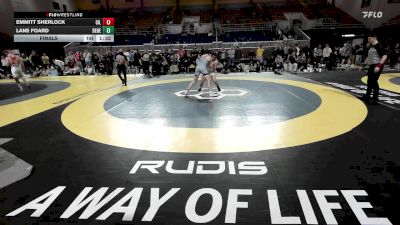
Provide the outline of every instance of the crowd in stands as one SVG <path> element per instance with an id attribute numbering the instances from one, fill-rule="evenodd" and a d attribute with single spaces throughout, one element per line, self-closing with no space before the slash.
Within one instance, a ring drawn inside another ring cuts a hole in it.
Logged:
<path id="1" fill-rule="evenodd" d="M 270 49 L 258 48 L 256 53 L 257 63 L 260 64 L 261 70 L 267 68 L 267 70 L 273 66 L 274 70 L 285 71 L 294 73 L 301 72 L 317 72 L 333 70 L 361 70 L 365 64 L 365 60 L 368 54 L 369 44 L 363 45 L 354 45 L 349 42 L 345 42 L 342 46 L 329 46 L 329 44 L 319 44 L 313 48 L 303 47 L 305 48 L 300 48 L 297 46 L 285 46 L 282 48 Z M 396 43 L 395 45 L 390 45 L 386 47 L 386 51 L 388 54 L 388 64 L 390 68 L 400 69 L 400 44 Z"/>
<path id="2" fill-rule="evenodd" d="M 327 44 L 319 44 L 313 48 L 305 47 L 300 47 L 296 45 L 273 48 L 266 48 L 262 46 L 256 49 L 242 49 L 237 46 L 227 49 L 209 50 L 196 48 L 189 50 L 183 48 L 176 50 L 171 49 L 166 49 L 160 52 L 150 51 L 141 52 L 138 50 L 124 50 L 124 55 L 128 62 L 128 73 L 135 74 L 142 73 L 149 77 L 167 74 L 180 74 L 193 73 L 196 66 L 196 60 L 199 55 L 206 53 L 216 53 L 221 63 L 219 70 L 220 73 L 239 72 L 255 72 L 270 71 L 281 72 L 283 71 L 295 73 L 300 72 L 318 72 L 328 70 L 357 70 L 361 68 L 365 60 L 368 50 L 368 45 L 353 45 L 347 42 L 340 46 L 330 46 Z M 26 67 L 25 74 L 31 74 L 32 77 L 47 76 L 78 75 L 98 75 L 102 74 L 107 75 L 115 74 L 115 58 L 118 53 L 114 51 L 91 52 L 86 50 L 82 52 L 72 52 L 63 58 L 49 58 L 46 53 L 39 54 L 33 50 L 29 56 L 23 53 L 20 55 Z M 392 68 L 400 69 L 399 59 L 400 57 L 400 43 L 393 45 L 387 46 L 388 58 L 388 65 Z M 4 56 L 2 56 L 2 69 L 4 74 L 9 74 L 9 69 L 6 64 Z"/>
<path id="3" fill-rule="evenodd" d="M 211 43 L 217 40 L 225 42 L 240 42 L 263 41 L 267 41 L 286 40 L 290 39 L 295 40 L 300 40 L 299 36 L 291 29 L 287 29 L 281 30 L 276 26 L 270 31 L 245 31 L 227 32 L 220 35 L 216 37 L 211 34 L 188 34 L 184 32 L 180 34 L 166 34 L 160 39 L 155 42 L 161 44 L 172 44 L 205 43 Z M 135 40 L 139 40 L 131 37 L 129 40 Z"/>

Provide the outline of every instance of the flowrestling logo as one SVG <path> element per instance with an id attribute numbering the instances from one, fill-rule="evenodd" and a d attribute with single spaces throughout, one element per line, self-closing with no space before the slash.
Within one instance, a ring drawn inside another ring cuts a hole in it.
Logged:
<path id="1" fill-rule="evenodd" d="M 383 12 L 381 11 L 364 11 L 362 12 L 363 14 L 363 18 L 382 18 L 383 16 Z"/>

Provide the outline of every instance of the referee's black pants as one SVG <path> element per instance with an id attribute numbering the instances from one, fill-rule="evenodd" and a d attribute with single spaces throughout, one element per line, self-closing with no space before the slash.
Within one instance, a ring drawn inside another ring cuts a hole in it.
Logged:
<path id="1" fill-rule="evenodd" d="M 142 61 L 143 71 L 143 72 L 145 75 L 149 75 L 150 73 L 149 69 L 150 63 L 149 61 Z"/>
<path id="2" fill-rule="evenodd" d="M 369 100 L 372 92 L 373 96 L 372 99 L 374 100 L 378 100 L 379 92 L 379 85 L 378 81 L 382 71 L 382 67 L 378 72 L 379 73 L 375 73 L 375 71 L 374 71 L 377 64 L 373 64 L 369 66 L 368 73 L 367 72 L 368 77 L 367 86 L 367 91 L 366 96 Z"/>
<path id="3" fill-rule="evenodd" d="M 117 73 L 122 82 L 122 83 L 126 85 L 127 79 L 126 74 L 127 76 L 126 67 L 124 64 L 118 64 L 117 67 Z M 121 73 L 124 75 L 124 78 L 122 78 Z"/>

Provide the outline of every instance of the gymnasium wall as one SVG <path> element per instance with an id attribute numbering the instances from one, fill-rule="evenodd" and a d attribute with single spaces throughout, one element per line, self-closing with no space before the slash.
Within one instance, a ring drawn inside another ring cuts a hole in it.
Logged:
<path id="1" fill-rule="evenodd" d="M 388 3 L 388 0 L 371 0 L 371 3 L 369 7 L 365 7 L 361 8 L 362 0 L 335 0 L 335 6 L 341 9 L 361 22 L 368 28 L 372 29 L 378 27 L 383 23 L 388 21 L 396 16 L 400 15 L 400 3 Z M 373 11 L 377 12 L 380 11 L 383 13 L 382 18 L 363 18 L 363 11 Z"/>
<path id="2" fill-rule="evenodd" d="M 13 13 L 14 11 L 10 0 L 0 0 L 0 15 L 2 15 L 0 30 L 1 33 L 5 33 L 12 36 L 14 27 L 13 24 Z"/>
<path id="3" fill-rule="evenodd" d="M 112 7 L 116 9 L 133 9 L 141 7 L 141 0 L 108 0 L 110 9 Z M 107 0 L 75 0 L 75 4 L 77 8 L 81 9 L 94 10 L 99 9 L 102 4 L 105 9 Z M 143 6 L 146 8 L 155 8 L 175 6 L 176 4 L 176 0 L 143 0 Z M 179 4 L 182 6 L 191 6 L 212 5 L 213 0 L 179 0 Z M 250 0 L 215 0 L 215 3 L 219 5 L 242 4 L 247 4 L 251 2 Z M 252 0 L 253 3 L 286 3 L 288 0 Z"/>
<path id="4" fill-rule="evenodd" d="M 71 0 L 10 0 L 15 11 L 30 12 L 34 12 L 55 11 L 64 11 L 63 9 L 63 5 L 65 5 L 67 9 L 67 11 L 74 11 L 75 9 L 75 1 Z M 53 2 L 57 2 L 60 7 L 58 10 L 53 8 Z"/>

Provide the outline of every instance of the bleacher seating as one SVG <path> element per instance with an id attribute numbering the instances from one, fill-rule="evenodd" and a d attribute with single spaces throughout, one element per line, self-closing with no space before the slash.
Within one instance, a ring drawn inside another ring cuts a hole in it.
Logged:
<path id="1" fill-rule="evenodd" d="M 320 9 L 321 13 L 328 18 L 330 18 L 335 19 L 338 23 L 347 24 L 357 24 L 361 23 L 359 22 L 349 15 L 343 11 L 338 8 L 334 7 L 323 7 L 321 8 Z"/>
<path id="2" fill-rule="evenodd" d="M 142 45 L 146 43 L 150 43 L 153 41 L 153 37 L 152 36 L 136 35 L 131 35 L 127 36 L 116 36 L 115 39 L 114 44 L 117 45 Z"/>
<path id="3" fill-rule="evenodd" d="M 270 20 L 286 20 L 284 13 L 289 12 L 302 12 L 307 19 L 330 18 L 334 19 L 343 24 L 358 24 L 356 20 L 341 10 L 332 6 L 320 5 L 316 5 L 308 7 L 301 5 L 296 5 L 281 7 L 267 7 L 258 5 L 258 7 L 249 7 L 236 10 L 229 9 L 219 9 L 215 11 L 202 9 L 202 11 L 190 11 L 182 9 L 168 10 L 162 13 L 158 13 L 142 11 L 131 13 L 124 13 L 116 18 L 121 27 L 129 28 L 142 31 L 134 34 L 145 33 L 150 34 L 147 36 L 136 35 L 132 36 L 122 36 L 127 33 L 120 33 L 120 38 L 116 38 L 116 44 L 139 45 L 152 42 L 158 30 L 159 25 L 172 21 L 176 24 L 180 24 L 184 16 L 200 16 L 200 23 L 211 23 L 214 18 L 219 18 L 221 25 L 225 25 L 223 32 L 235 30 L 235 26 L 240 25 L 236 32 L 230 32 L 219 36 L 218 40 L 228 42 L 265 41 L 274 40 L 274 34 L 270 34 L 265 31 L 258 31 L 259 26 L 262 26 Z M 195 35 L 183 33 L 185 34 L 171 34 L 161 35 L 160 39 L 155 42 L 161 44 L 192 43 L 210 43 L 216 40 L 215 36 L 209 36 L 209 34 L 197 34 Z M 251 31 L 238 31 L 242 29 L 243 25 L 250 28 Z M 390 21 L 396 21 L 400 20 L 399 16 Z M 148 28 L 153 27 L 153 29 Z"/>
<path id="4" fill-rule="evenodd" d="M 156 13 L 152 13 L 148 12 L 141 15 L 139 15 L 135 18 L 134 25 L 137 28 L 141 28 L 151 27 L 156 27 L 160 24 L 162 24 L 162 21 L 165 15 L 164 14 Z"/>
<path id="5" fill-rule="evenodd" d="M 269 32 L 257 31 L 253 31 L 249 32 L 248 31 L 244 32 L 232 32 L 224 34 L 221 38 L 222 41 L 225 42 L 232 42 L 239 41 L 237 42 L 256 41 L 268 41 L 272 40 L 273 35 L 268 33 Z"/>
<path id="6" fill-rule="evenodd" d="M 116 16 L 116 23 L 120 25 L 121 28 L 135 28 L 139 29 L 153 27 L 155 28 L 162 24 L 163 19 L 165 15 L 164 13 L 141 12 L 140 12 L 135 14 L 125 15 L 124 14 Z"/>
<path id="7" fill-rule="evenodd" d="M 184 16 L 196 16 L 200 17 L 200 23 L 211 23 L 212 19 L 212 12 L 210 11 L 201 11 L 197 12 L 188 12 L 182 13 L 184 14 L 178 13 L 178 14 L 174 16 L 174 20 L 173 20 L 175 24 L 177 24 L 181 23 Z"/>
<path id="8" fill-rule="evenodd" d="M 400 15 L 397 16 L 391 19 L 386 23 L 388 24 L 400 24 Z"/>
<path id="9" fill-rule="evenodd" d="M 166 44 L 185 43 L 210 43 L 214 41 L 215 41 L 215 36 L 208 36 L 208 34 L 200 34 L 192 35 L 186 34 L 188 35 L 174 34 L 166 34 L 163 38 L 159 40 L 159 44 Z"/>
<path id="10" fill-rule="evenodd" d="M 222 10 L 220 14 L 220 20 L 221 24 L 234 24 L 253 23 L 261 23 L 265 22 L 265 18 L 262 16 L 256 14 L 258 13 L 254 11 L 251 13 L 247 13 L 241 10 Z"/>
<path id="11" fill-rule="evenodd" d="M 291 12 L 299 12 L 303 13 L 306 18 L 311 19 L 315 19 L 316 17 L 311 10 L 311 9 L 305 7 L 301 5 L 297 6 L 287 7 L 276 7 L 269 9 L 267 9 L 267 11 L 272 20 L 286 20 L 285 16 L 284 18 L 284 13 Z"/>
<path id="12" fill-rule="evenodd" d="M 116 21 L 115 20 L 115 24 L 117 24 L 120 26 L 118 27 L 125 28 L 129 28 L 130 24 L 130 22 L 131 24 L 134 17 L 135 16 L 131 15 L 121 14 L 122 15 L 114 16 Z"/>

